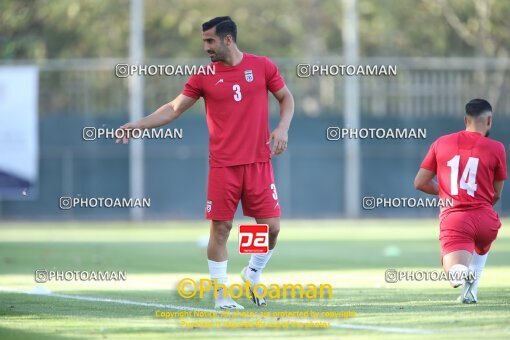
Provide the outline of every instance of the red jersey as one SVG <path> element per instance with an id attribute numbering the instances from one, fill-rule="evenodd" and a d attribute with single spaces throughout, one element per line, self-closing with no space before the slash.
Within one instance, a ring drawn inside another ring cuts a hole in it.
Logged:
<path id="1" fill-rule="evenodd" d="M 216 74 L 198 75 L 191 76 L 185 85 L 182 94 L 195 99 L 203 97 L 205 103 L 207 124 L 210 136 L 209 145 L 209 158 L 211 167 L 218 167 L 231 166 L 269 161 L 271 155 L 270 147 L 267 143 L 269 136 L 268 91 L 276 92 L 283 88 L 285 84 L 275 64 L 265 57 L 244 53 L 240 63 L 234 66 L 227 66 L 219 62 L 212 62 Z"/>
<path id="2" fill-rule="evenodd" d="M 506 155 L 504 145 L 497 141 L 487 138 L 476 132 L 462 131 L 457 133 L 442 136 L 434 142 L 422 163 L 420 167 L 437 173 L 439 192 L 439 197 L 443 199 L 453 199 L 453 207 L 446 206 L 441 212 L 486 208 L 492 209 L 494 190 L 493 181 L 498 180 L 505 180 L 507 176 Z"/>

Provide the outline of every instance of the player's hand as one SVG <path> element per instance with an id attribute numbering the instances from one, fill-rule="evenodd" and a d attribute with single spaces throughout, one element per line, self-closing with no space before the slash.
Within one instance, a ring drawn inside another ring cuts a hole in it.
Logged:
<path id="1" fill-rule="evenodd" d="M 268 144 L 270 144 L 273 140 L 273 144 L 271 152 L 272 155 L 278 155 L 283 153 L 287 148 L 288 138 L 288 131 L 282 128 L 276 128 L 271 134 L 267 143 Z"/>
<path id="2" fill-rule="evenodd" d="M 116 143 L 118 143 L 122 140 L 123 144 L 128 144 L 128 141 L 130 137 L 131 131 L 132 130 L 138 128 L 134 123 L 127 123 L 118 128 L 124 130 L 125 130 L 124 133 L 123 138 L 121 139 L 116 139 Z"/>

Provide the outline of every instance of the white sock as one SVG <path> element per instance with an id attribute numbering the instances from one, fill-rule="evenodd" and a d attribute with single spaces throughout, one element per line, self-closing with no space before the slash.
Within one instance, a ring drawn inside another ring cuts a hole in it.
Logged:
<path id="1" fill-rule="evenodd" d="M 212 284 L 214 284 L 214 279 L 217 279 L 217 283 L 226 285 L 227 283 L 227 266 L 228 260 L 221 262 L 217 262 L 210 260 L 208 260 L 208 264 L 211 281 L 213 281 Z M 218 297 L 223 297 L 222 293 L 219 288 L 218 293 Z"/>
<path id="2" fill-rule="evenodd" d="M 256 284 L 260 282 L 260 276 L 262 271 L 271 257 L 274 249 L 269 250 L 267 254 L 256 254 L 252 255 L 249 262 L 247 271 L 247 275 L 250 280 Z"/>
<path id="3" fill-rule="evenodd" d="M 475 296 L 477 296 L 477 291 L 478 285 L 483 268 L 484 269 L 486 262 L 488 254 L 487 252 L 485 255 L 479 255 L 475 252 L 474 251 L 469 268 L 469 269 L 475 273 L 475 275 L 476 279 L 472 285 L 471 291 L 472 291 Z"/>

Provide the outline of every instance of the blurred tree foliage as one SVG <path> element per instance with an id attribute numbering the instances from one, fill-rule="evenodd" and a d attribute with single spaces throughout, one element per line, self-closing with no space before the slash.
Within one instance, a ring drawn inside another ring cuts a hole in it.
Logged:
<path id="1" fill-rule="evenodd" d="M 279 57 L 310 57 L 328 55 L 337 55 L 342 52 L 342 0 L 261 0 L 253 1 L 231 0 L 145 0 L 145 42 L 147 58 L 187 57 L 203 57 L 200 32 L 202 22 L 216 16 L 231 15 L 238 25 L 238 42 L 242 50 Z M 510 50 L 510 25 L 507 19 L 510 15 L 510 0 L 358 0 L 361 48 L 362 56 L 449 56 L 506 55 L 500 52 Z M 129 0 L 1 0 L 0 5 L 0 59 L 90 58 L 125 57 L 128 53 L 129 21 Z"/>
<path id="2" fill-rule="evenodd" d="M 127 39 L 128 33 L 129 1 L 106 1 L 94 0 L 74 1 L 58 0 L 54 1 L 46 0 L 1 0 L 0 5 L 0 54 L 2 59 L 14 59 L 27 58 L 31 59 L 52 58 L 80 58 L 121 56 L 126 54 L 128 45 Z"/>

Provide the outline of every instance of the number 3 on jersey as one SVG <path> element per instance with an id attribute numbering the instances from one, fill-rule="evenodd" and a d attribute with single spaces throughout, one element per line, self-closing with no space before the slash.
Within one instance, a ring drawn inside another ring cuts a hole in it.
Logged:
<path id="1" fill-rule="evenodd" d="M 272 191 L 272 196 L 274 200 L 278 200 L 278 197 L 275 184 L 273 182 L 270 186 L 270 187 Z"/>
<path id="2" fill-rule="evenodd" d="M 241 101 L 242 97 L 240 85 L 236 84 L 233 85 L 234 96 L 234 100 L 237 101 Z"/>
<path id="3" fill-rule="evenodd" d="M 476 177 L 479 160 L 478 158 L 470 157 L 467 162 L 464 170 L 461 177 L 460 182 L 458 180 L 460 159 L 460 155 L 455 155 L 452 159 L 447 162 L 447 164 L 451 169 L 450 177 L 451 189 L 450 191 L 451 195 L 458 195 L 458 188 L 457 183 L 459 183 L 460 188 L 467 191 L 468 194 L 473 197 L 476 190 L 477 190 Z"/>

